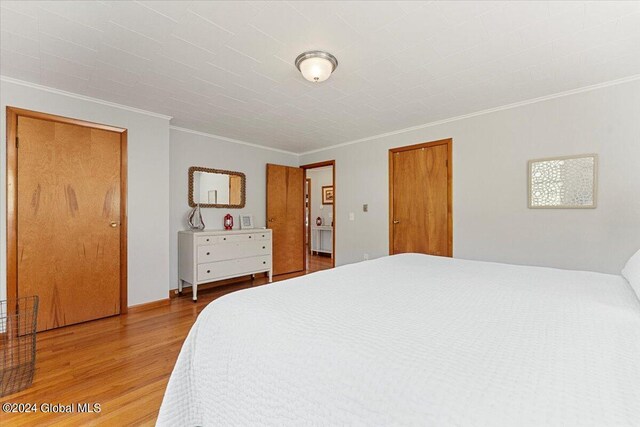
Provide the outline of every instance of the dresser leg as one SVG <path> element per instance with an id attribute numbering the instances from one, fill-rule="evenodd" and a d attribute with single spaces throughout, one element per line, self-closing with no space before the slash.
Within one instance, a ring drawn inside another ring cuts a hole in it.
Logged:
<path id="1" fill-rule="evenodd" d="M 273 271 L 271 268 L 268 273 L 268 282 L 271 283 L 272 283 L 272 275 Z"/>
<path id="2" fill-rule="evenodd" d="M 197 302 L 197 285 L 195 284 L 192 285 L 193 296 L 192 298 L 194 303 Z"/>
<path id="3" fill-rule="evenodd" d="M 178 287 L 178 294 L 182 294 L 184 285 L 184 281 L 183 280 L 179 280 Z"/>

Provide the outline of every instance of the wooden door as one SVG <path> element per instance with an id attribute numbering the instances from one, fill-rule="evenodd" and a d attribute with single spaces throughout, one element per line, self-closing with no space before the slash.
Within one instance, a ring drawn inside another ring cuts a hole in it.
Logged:
<path id="1" fill-rule="evenodd" d="M 18 147 L 17 152 L 17 296 L 39 295 L 38 331 L 40 331 L 113 315 L 120 313 L 121 268 L 121 137 L 120 133 L 77 125 L 29 117 L 17 116 Z"/>
<path id="2" fill-rule="evenodd" d="M 267 169 L 267 227 L 272 229 L 273 249 L 273 275 L 296 272 L 304 270 L 305 255 L 304 248 L 304 170 L 299 168 L 268 164 Z"/>
<path id="3" fill-rule="evenodd" d="M 390 253 L 394 254 L 411 252 L 445 256 L 452 256 L 451 174 L 451 139 L 390 150 Z"/>

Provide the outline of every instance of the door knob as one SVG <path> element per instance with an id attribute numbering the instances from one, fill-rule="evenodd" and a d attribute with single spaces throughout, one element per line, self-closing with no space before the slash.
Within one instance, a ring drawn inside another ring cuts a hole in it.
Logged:
<path id="1" fill-rule="evenodd" d="M 395 220 L 394 219 L 393 224 L 398 224 L 401 222 L 399 220 Z"/>
<path id="2" fill-rule="evenodd" d="M 269 217 L 268 222 L 275 222 L 275 218 L 270 218 Z"/>
<path id="3" fill-rule="evenodd" d="M 116 222 L 111 222 L 110 225 L 112 228 L 116 228 L 118 225 L 118 223 Z"/>

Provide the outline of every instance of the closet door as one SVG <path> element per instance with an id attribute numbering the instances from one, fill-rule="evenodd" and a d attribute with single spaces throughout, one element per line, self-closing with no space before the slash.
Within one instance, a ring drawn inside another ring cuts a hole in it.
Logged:
<path id="1" fill-rule="evenodd" d="M 451 172 L 451 139 L 390 150 L 390 253 L 394 254 L 411 252 L 445 256 L 452 256 Z"/>
<path id="2" fill-rule="evenodd" d="M 279 165 L 267 164 L 267 227 L 272 229 L 273 249 L 273 275 L 303 271 L 305 266 L 304 237 L 305 228 L 304 223 L 304 169 Z"/>
<path id="3" fill-rule="evenodd" d="M 18 116 L 17 123 L 18 146 L 17 151 L 17 296 L 39 295 L 40 300 L 38 327 L 40 331 L 113 315 L 120 313 L 121 255 L 121 133 L 50 120 Z"/>

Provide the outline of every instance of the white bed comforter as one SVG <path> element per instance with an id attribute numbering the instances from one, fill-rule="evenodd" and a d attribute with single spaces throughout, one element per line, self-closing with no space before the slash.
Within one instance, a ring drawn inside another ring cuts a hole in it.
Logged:
<path id="1" fill-rule="evenodd" d="M 203 311 L 186 340 L 171 377 L 159 415 L 159 426 L 233 425 L 385 425 L 466 426 L 640 426 L 640 301 L 622 276 L 471 261 L 407 254 L 360 263 L 235 293 L 216 300 Z"/>

